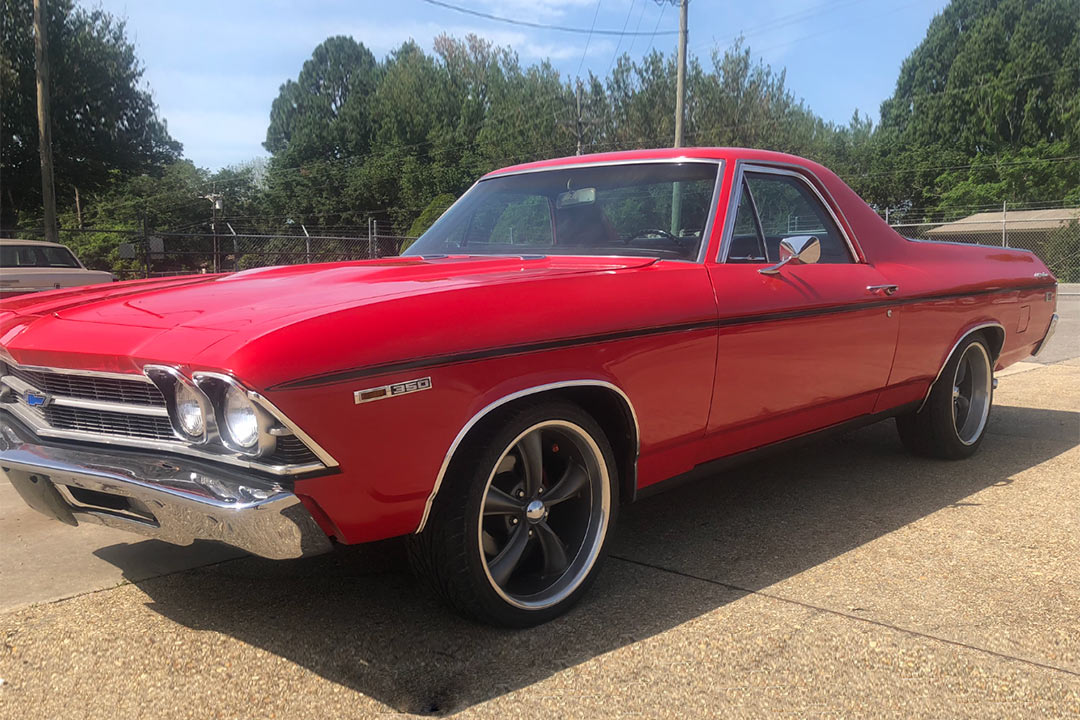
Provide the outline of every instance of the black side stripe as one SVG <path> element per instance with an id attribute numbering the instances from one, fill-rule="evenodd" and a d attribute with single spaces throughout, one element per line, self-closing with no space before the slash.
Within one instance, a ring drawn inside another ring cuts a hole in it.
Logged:
<path id="1" fill-rule="evenodd" d="M 1040 284 L 978 291 L 881 300 L 801 310 L 784 311 L 712 320 L 707 320 L 597 334 L 447 354 L 348 369 L 290 380 L 271 386 L 268 390 L 289 390 L 315 387 L 380 375 L 490 359 L 656 335 L 678 333 L 709 329 L 853 312 L 1027 290 L 1055 288 L 1054 284 Z"/>
<path id="2" fill-rule="evenodd" d="M 627 339 L 658 334 L 674 333 L 713 328 L 716 324 L 716 320 L 704 320 L 689 323 L 638 329 L 523 344 L 419 358 L 411 360 L 351 369 L 293 380 L 271 386 L 269 390 L 302 388 L 334 383 L 376 375 L 493 358 Z"/>

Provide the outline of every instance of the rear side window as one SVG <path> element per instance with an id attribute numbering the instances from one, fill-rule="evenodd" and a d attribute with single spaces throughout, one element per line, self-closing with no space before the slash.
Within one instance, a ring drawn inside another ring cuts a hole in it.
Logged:
<path id="1" fill-rule="evenodd" d="M 779 243 L 784 238 L 803 235 L 811 235 L 819 239 L 821 247 L 820 263 L 852 263 L 853 259 L 842 234 L 830 214 L 804 181 L 797 177 L 767 173 L 746 172 L 744 176 L 743 193 L 751 196 L 764 242 L 767 262 L 776 262 L 779 256 Z M 749 224 L 741 218 L 744 202 L 740 202 L 729 260 L 736 260 L 736 244 L 740 229 L 749 230 Z"/>
<path id="2" fill-rule="evenodd" d="M 23 268 L 27 267 L 48 268 L 80 268 L 79 262 L 66 247 L 23 245 L 1 245 L 0 250 L 0 267 L 7 268 Z"/>
<path id="3" fill-rule="evenodd" d="M 66 247 L 59 247 L 43 246 L 38 248 L 44 256 L 45 266 L 50 267 L 73 268 L 79 267 L 79 264 L 71 252 Z"/>

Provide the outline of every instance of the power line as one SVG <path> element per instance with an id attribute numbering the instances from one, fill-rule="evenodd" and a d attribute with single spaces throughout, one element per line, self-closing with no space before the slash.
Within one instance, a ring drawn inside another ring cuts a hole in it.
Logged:
<path id="1" fill-rule="evenodd" d="M 796 12 L 774 18 L 770 22 L 741 30 L 738 34 L 726 37 L 722 42 L 728 44 L 740 38 L 752 37 L 766 31 L 772 31 L 792 24 L 799 23 L 821 14 L 862 2 L 864 0 L 835 0 Z M 695 45 L 691 48 L 695 50 L 706 47 L 714 47 L 722 43 L 713 39 L 709 42 Z"/>
<path id="2" fill-rule="evenodd" d="M 640 29 L 642 20 L 645 13 L 645 10 L 648 4 L 646 0 L 642 0 L 641 9 L 639 12 L 639 16 L 635 28 L 635 35 Z M 627 54 L 633 53 L 632 52 L 636 37 L 631 36 L 630 44 L 627 50 Z"/>
<path id="3" fill-rule="evenodd" d="M 647 49 L 645 55 L 648 56 L 651 51 L 654 44 L 656 36 L 659 34 L 658 30 L 667 6 L 666 3 L 660 6 L 660 10 L 654 30 L 651 36 L 649 47 Z M 665 32 L 664 34 L 669 34 Z"/>
<path id="4" fill-rule="evenodd" d="M 579 65 L 575 74 L 580 79 L 580 72 L 587 54 L 600 6 L 602 0 L 597 0 L 596 6 L 594 12 L 594 16 L 589 30 L 584 49 Z"/>
<path id="5" fill-rule="evenodd" d="M 483 12 L 445 2 L 441 0 L 420 0 L 428 4 L 486 19 L 513 25 L 580 34 L 614 36 L 648 35 L 650 33 L 630 32 L 609 29 L 589 29 L 524 21 Z M 664 31 L 658 34 L 673 35 L 678 31 Z"/>
<path id="6" fill-rule="evenodd" d="M 622 45 L 622 36 L 620 36 L 607 71 L 609 73 L 614 65 Z M 623 31 L 625 31 L 627 27 L 635 5 L 636 0 L 631 0 L 626 18 L 624 19 Z M 645 0 L 643 0 L 643 8 L 644 4 Z M 640 23 L 640 15 L 639 17 L 639 25 Z"/>

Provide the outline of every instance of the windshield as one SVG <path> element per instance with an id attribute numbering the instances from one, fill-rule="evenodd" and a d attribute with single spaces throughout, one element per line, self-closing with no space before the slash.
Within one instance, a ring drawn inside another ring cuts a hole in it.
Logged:
<path id="1" fill-rule="evenodd" d="M 697 261 L 710 211 L 719 164 L 699 162 L 666 162 L 549 169 L 482 180 L 448 211 L 403 254 L 411 256 L 446 254 L 494 255 L 507 254 L 626 255 Z"/>

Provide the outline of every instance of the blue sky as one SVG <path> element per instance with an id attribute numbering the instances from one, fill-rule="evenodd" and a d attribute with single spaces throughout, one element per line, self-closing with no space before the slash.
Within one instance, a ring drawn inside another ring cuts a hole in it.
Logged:
<path id="1" fill-rule="evenodd" d="M 605 76 L 617 52 L 640 56 L 652 48 L 674 50 L 675 35 L 628 38 L 591 36 L 514 26 L 457 13 L 416 0 L 387 3 L 365 0 L 82 0 L 87 7 L 99 6 L 127 20 L 129 33 L 146 68 L 145 77 L 173 136 L 184 144 L 185 154 L 199 166 L 215 169 L 266 155 L 262 146 L 271 106 L 281 83 L 295 77 L 315 46 L 330 35 L 347 34 L 366 44 L 380 59 L 410 37 L 430 51 L 433 38 L 444 31 L 460 38 L 471 32 L 515 49 L 525 65 L 547 58 L 568 78 L 588 69 Z M 857 108 L 875 120 L 880 102 L 891 94 L 901 62 L 924 37 L 929 20 L 946 5 L 946 0 L 690 0 L 688 48 L 706 61 L 713 48 L 724 49 L 742 33 L 752 53 L 778 70 L 786 67 L 788 87 L 825 119 L 845 123 Z M 447 0 L 480 11 L 543 23 L 586 28 L 607 29 L 647 32 L 678 29 L 678 9 L 648 0 L 579 0 Z"/>

